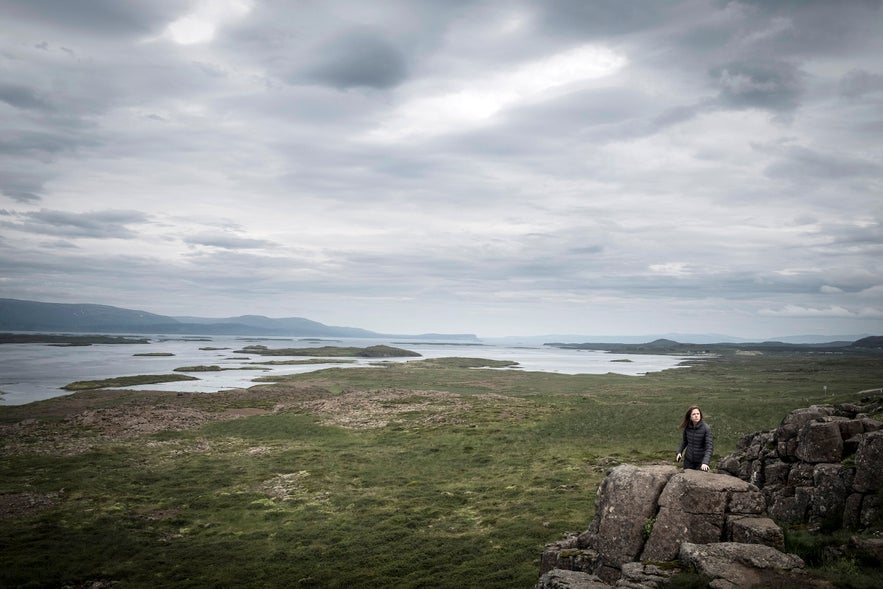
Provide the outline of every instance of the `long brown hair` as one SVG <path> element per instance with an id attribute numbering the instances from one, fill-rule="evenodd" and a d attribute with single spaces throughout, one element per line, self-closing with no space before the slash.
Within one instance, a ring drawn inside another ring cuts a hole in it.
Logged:
<path id="1" fill-rule="evenodd" d="M 693 405 L 687 409 L 685 416 L 680 426 L 681 429 L 685 429 L 687 427 L 691 425 L 691 421 L 690 417 L 693 410 L 699 410 L 700 414 L 700 424 L 704 416 L 702 412 L 698 405 Z"/>

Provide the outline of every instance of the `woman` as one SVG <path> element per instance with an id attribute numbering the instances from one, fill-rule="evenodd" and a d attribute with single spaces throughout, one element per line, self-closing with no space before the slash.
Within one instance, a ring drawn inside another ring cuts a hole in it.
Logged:
<path id="1" fill-rule="evenodd" d="M 702 414 L 700 408 L 694 405 L 689 408 L 680 427 L 683 431 L 682 440 L 677 452 L 676 461 L 680 462 L 683 457 L 685 469 L 699 469 L 703 471 L 708 471 L 713 449 L 713 436 L 710 428 L 702 419 Z"/>

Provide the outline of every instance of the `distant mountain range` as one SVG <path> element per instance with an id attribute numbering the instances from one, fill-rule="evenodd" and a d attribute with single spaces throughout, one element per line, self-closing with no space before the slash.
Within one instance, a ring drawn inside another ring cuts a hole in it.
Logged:
<path id="1" fill-rule="evenodd" d="M 222 318 L 174 317 L 104 305 L 51 303 L 3 298 L 0 302 L 0 331 L 19 331 L 85 333 L 177 334 L 200 335 L 240 335 L 273 337 L 376 338 L 478 340 L 474 334 L 437 334 L 431 333 L 414 335 L 384 334 L 358 328 L 330 326 L 303 318 L 296 317 L 275 319 L 256 315 Z"/>
<path id="2" fill-rule="evenodd" d="M 23 332 L 137 334 L 232 335 L 274 337 L 360 338 L 382 338 L 469 341 L 480 341 L 475 334 L 449 334 L 429 333 L 410 335 L 380 333 L 354 327 L 331 326 L 300 317 L 273 318 L 257 315 L 247 315 L 223 318 L 209 318 L 186 316 L 171 317 L 142 311 L 95 304 L 67 304 L 0 298 L 0 331 Z M 506 345 L 542 345 L 555 341 L 557 345 L 597 343 L 610 344 L 643 344 L 660 340 L 693 344 L 723 344 L 752 343 L 752 340 L 717 334 L 659 334 L 661 335 L 627 336 L 552 335 L 482 338 L 482 342 Z M 870 333 L 852 336 L 791 336 L 773 339 L 769 341 L 790 344 L 826 344 L 844 346 L 869 336 Z"/>

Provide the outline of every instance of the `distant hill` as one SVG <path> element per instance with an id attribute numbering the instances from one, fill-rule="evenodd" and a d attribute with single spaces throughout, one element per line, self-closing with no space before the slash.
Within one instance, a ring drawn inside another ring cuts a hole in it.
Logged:
<path id="1" fill-rule="evenodd" d="M 276 319 L 254 315 L 224 318 L 173 317 L 104 305 L 51 303 L 14 299 L 0 298 L 0 331 L 23 331 L 79 333 L 189 334 L 198 335 L 229 335 L 348 338 L 427 338 L 459 340 L 477 340 L 474 334 L 421 334 L 413 335 L 383 334 L 359 328 L 331 326 L 299 317 Z"/>
<path id="2" fill-rule="evenodd" d="M 659 339 L 644 343 L 622 343 L 594 342 L 574 343 L 554 342 L 546 343 L 547 346 L 566 349 L 589 350 L 601 350 L 622 353 L 652 353 L 689 355 L 693 354 L 744 351 L 771 352 L 843 352 L 878 353 L 883 352 L 883 337 L 873 336 L 854 341 L 835 341 L 806 344 L 775 341 L 734 343 L 729 342 L 711 343 L 683 343 L 668 339 Z"/>

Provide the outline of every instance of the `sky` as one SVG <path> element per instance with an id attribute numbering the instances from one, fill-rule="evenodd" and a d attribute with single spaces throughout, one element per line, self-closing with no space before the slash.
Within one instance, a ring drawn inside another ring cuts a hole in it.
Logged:
<path id="1" fill-rule="evenodd" d="M 757 339 L 804 334 L 883 334 L 883 9 L 879 0 L 820 1 L 423 0 L 0 0 L 0 297 L 63 303 L 97 303 L 175 316 L 225 317 L 249 314 L 305 319 L 390 333 L 473 333 L 483 337 L 554 334 L 633 335 L 660 333 L 717 333 Z"/>

